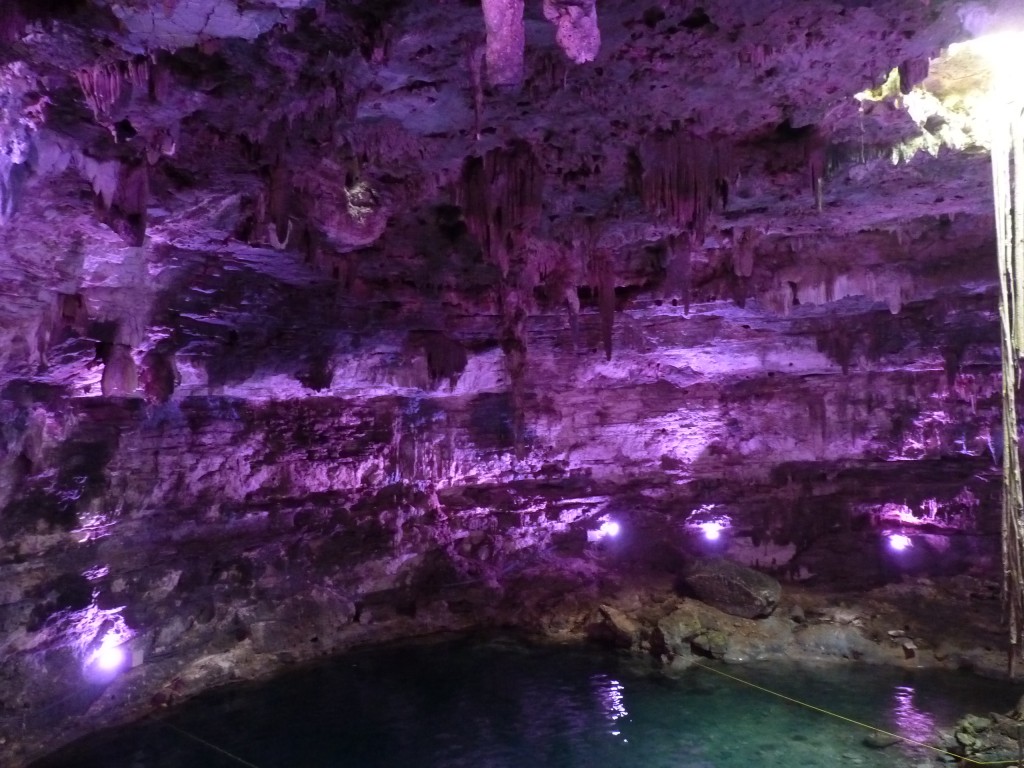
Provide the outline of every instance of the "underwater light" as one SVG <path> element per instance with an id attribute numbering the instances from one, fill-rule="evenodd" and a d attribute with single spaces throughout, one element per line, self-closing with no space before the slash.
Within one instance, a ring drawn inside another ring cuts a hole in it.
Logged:
<path id="1" fill-rule="evenodd" d="M 901 534 L 891 534 L 888 538 L 890 547 L 897 551 L 902 551 L 912 546 L 912 541 L 908 536 Z"/>

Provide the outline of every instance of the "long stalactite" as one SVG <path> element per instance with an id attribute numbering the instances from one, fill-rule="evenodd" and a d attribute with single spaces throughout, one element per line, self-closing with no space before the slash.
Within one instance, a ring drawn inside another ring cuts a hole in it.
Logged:
<path id="1" fill-rule="evenodd" d="M 1003 421 L 1003 481 L 1004 487 L 1002 511 L 1003 603 L 1009 627 L 1009 666 L 1012 674 L 1015 661 L 1021 658 L 1021 646 L 1024 635 L 1024 493 L 1022 485 L 1017 402 L 1018 388 L 1021 376 L 1021 360 L 1024 355 L 1024 101 L 1014 99 L 1007 107 L 1007 119 L 994 127 L 992 141 L 992 163 L 1000 280 L 1000 313 L 1003 386 L 1002 391 Z"/>

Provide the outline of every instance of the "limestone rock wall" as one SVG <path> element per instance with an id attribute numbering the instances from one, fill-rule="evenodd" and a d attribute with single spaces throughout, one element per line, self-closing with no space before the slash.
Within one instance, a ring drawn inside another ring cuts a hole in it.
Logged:
<path id="1" fill-rule="evenodd" d="M 950 0 L 855 3 L 634 3 L 623 0 L 484 3 L 157 1 L 13 4 L 0 10 L 0 674 L 0 736 L 19 765 L 43 747 L 219 684 L 362 643 L 450 629 L 504 625 L 581 638 L 609 594 L 633 579 L 667 588 L 690 559 L 718 553 L 808 587 L 859 591 L 914 575 L 995 573 L 1000 426 L 997 300 L 988 157 L 967 116 L 940 105 L 932 90 L 959 104 L 949 67 L 924 67 L 968 34 L 964 4 Z M 885 534 L 916 530 L 918 547 L 898 563 L 882 554 Z M 105 644 L 129 653 L 120 675 L 101 675 L 93 662 Z M 905 106 L 914 92 L 937 112 L 913 116 Z M 613 549 L 599 531 L 612 520 L 622 527 Z M 993 2 L 988 22 L 1014 8 Z"/>

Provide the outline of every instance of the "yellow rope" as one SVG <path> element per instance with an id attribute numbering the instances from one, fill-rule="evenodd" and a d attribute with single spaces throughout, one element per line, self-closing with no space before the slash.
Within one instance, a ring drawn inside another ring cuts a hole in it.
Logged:
<path id="1" fill-rule="evenodd" d="M 694 665 L 742 684 L 812 710 L 875 732 L 882 734 L 964 761 L 977 765 L 1004 765 L 1017 763 L 1017 759 L 1010 759 L 994 761 L 981 761 L 953 753 L 917 740 L 884 730 L 808 703 L 761 686 L 695 661 Z"/>
<path id="2" fill-rule="evenodd" d="M 164 722 L 160 724 L 181 734 L 207 747 L 228 757 L 249 768 L 259 768 L 259 767 L 206 740 L 170 723 Z"/>

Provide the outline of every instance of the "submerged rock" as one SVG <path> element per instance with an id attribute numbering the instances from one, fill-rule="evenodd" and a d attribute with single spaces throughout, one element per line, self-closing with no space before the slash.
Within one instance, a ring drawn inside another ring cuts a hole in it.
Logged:
<path id="1" fill-rule="evenodd" d="M 878 731 L 874 731 L 863 739 L 863 743 L 867 746 L 877 749 L 884 749 L 894 745 L 901 740 L 897 737 L 890 734 Z"/>
<path id="2" fill-rule="evenodd" d="M 771 615 L 781 596 L 781 586 L 777 580 L 763 573 L 724 559 L 699 560 L 683 578 L 684 585 L 700 600 L 727 613 L 747 618 L 756 618 Z"/>

